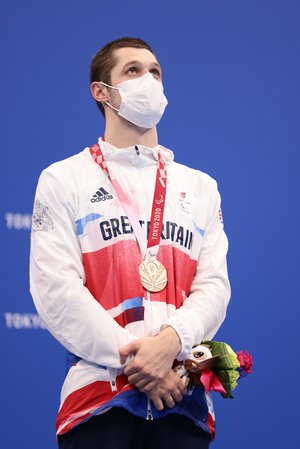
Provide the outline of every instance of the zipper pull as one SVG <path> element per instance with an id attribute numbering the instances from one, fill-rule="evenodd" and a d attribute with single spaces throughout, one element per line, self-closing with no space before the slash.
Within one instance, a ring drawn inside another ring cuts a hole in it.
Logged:
<path id="1" fill-rule="evenodd" d="M 150 399 L 147 399 L 147 418 L 145 419 L 150 420 L 152 421 L 153 419 L 151 404 L 151 403 Z"/>
<path id="2" fill-rule="evenodd" d="M 136 154 L 139 155 L 140 155 L 140 151 L 137 145 L 135 146 Z"/>
<path id="3" fill-rule="evenodd" d="M 117 388 L 115 379 L 111 379 L 110 382 L 111 387 L 112 391 L 117 391 Z"/>
<path id="4" fill-rule="evenodd" d="M 111 390 L 113 391 L 118 391 L 116 381 L 117 373 L 117 369 L 113 368 L 109 368 L 111 369 L 108 369 L 110 378 L 110 382 Z"/>

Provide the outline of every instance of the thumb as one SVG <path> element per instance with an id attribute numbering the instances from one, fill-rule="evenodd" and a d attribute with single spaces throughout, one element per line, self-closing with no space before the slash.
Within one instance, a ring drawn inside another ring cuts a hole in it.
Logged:
<path id="1" fill-rule="evenodd" d="M 124 346 L 119 350 L 120 358 L 120 363 L 123 364 L 125 363 L 128 357 L 129 356 L 136 353 L 139 347 L 138 340 L 133 340 L 128 344 Z"/>

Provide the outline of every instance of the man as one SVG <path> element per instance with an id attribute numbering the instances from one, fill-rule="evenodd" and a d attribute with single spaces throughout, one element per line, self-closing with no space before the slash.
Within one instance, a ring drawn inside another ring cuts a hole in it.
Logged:
<path id="1" fill-rule="evenodd" d="M 95 145 L 70 158 L 52 165 L 43 171 L 38 183 L 33 216 L 31 254 L 31 292 L 38 311 L 50 331 L 68 350 L 69 370 L 62 389 L 57 425 L 59 447 L 77 449 L 174 447 L 207 448 L 214 431 L 214 420 L 210 397 L 199 387 L 187 389 L 184 382 L 172 368 L 175 359 L 182 361 L 194 345 L 213 337 L 224 319 L 230 294 L 226 265 L 227 241 L 220 216 L 220 200 L 215 181 L 203 173 L 175 163 L 171 151 L 159 145 L 156 127 L 168 102 L 163 92 L 161 67 L 149 45 L 140 39 L 122 38 L 109 43 L 96 54 L 91 65 L 91 93 L 105 117 L 105 136 Z"/>

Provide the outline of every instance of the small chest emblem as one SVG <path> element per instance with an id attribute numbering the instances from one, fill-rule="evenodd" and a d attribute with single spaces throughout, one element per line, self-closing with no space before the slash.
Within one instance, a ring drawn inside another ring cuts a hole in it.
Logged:
<path id="1" fill-rule="evenodd" d="M 188 214 L 190 214 L 190 202 L 187 201 L 187 196 L 186 192 L 180 192 L 179 197 L 180 209 L 181 207 L 182 211 Z"/>
<path id="2" fill-rule="evenodd" d="M 90 201 L 93 203 L 113 199 L 113 195 L 108 192 L 102 187 L 100 187 L 93 196 Z"/>

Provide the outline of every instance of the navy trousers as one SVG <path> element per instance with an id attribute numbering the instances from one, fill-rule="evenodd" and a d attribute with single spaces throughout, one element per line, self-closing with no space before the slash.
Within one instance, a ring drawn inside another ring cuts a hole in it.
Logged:
<path id="1" fill-rule="evenodd" d="M 176 414 L 171 414 L 163 418 L 149 421 L 136 417 L 125 410 L 121 408 L 114 407 L 106 413 L 92 418 L 65 434 L 58 437 L 58 441 L 59 449 L 164 449 L 168 448 L 173 449 L 208 449 L 210 441 L 210 435 L 202 430 L 186 417 Z"/>

